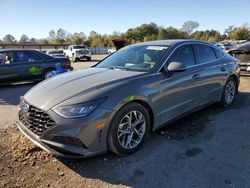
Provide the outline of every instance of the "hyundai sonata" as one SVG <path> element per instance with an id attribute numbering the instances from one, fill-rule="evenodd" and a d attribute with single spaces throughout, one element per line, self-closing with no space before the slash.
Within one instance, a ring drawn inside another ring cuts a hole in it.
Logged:
<path id="1" fill-rule="evenodd" d="M 145 141 L 149 133 L 185 115 L 195 111 L 212 103 L 218 102 L 226 107 L 232 103 L 238 91 L 239 79 L 239 65 L 238 60 L 230 56 L 217 47 L 207 42 L 188 40 L 162 40 L 142 43 L 126 46 L 103 60 L 93 67 L 68 73 L 51 78 L 35 86 L 21 100 L 19 114 L 19 129 L 31 140 L 37 145 L 54 155 L 76 157 L 87 157 L 110 150 L 118 154 L 129 154 L 139 149 Z"/>

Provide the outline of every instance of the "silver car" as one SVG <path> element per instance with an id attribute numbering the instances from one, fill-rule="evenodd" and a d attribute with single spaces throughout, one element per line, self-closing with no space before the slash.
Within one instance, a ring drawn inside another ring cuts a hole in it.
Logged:
<path id="1" fill-rule="evenodd" d="M 207 42 L 188 40 L 164 40 L 136 44 L 125 47 L 103 60 L 93 67 L 68 73 L 51 78 L 33 87 L 21 100 L 19 114 L 19 129 L 31 140 L 36 144 L 53 155 L 73 157 L 89 157 L 110 150 L 118 154 L 129 154 L 139 149 L 145 141 L 149 133 L 174 120 L 217 101 L 225 107 L 232 103 L 238 90 L 240 70 L 238 60 L 230 56 L 217 47 Z"/>

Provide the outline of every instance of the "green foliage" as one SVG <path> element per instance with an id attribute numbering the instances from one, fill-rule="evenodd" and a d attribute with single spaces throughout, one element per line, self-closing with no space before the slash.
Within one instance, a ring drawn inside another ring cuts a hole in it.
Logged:
<path id="1" fill-rule="evenodd" d="M 235 29 L 232 34 L 231 37 L 231 39 L 236 40 L 249 40 L 250 38 L 250 32 L 248 28 L 244 27 L 238 27 L 240 28 Z"/>
<path id="2" fill-rule="evenodd" d="M 217 42 L 221 40 L 222 38 L 221 34 L 217 31 L 213 30 L 207 30 L 203 31 L 197 31 L 191 34 L 190 38 L 192 39 L 199 40 L 205 40 L 211 42 Z"/>
<path id="3" fill-rule="evenodd" d="M 29 40 L 28 36 L 24 34 L 24 35 L 21 36 L 19 42 L 20 43 L 28 43 L 29 41 Z"/>
<path id="4" fill-rule="evenodd" d="M 160 28 L 159 32 L 158 33 L 157 38 L 158 40 L 162 40 L 167 39 L 168 35 L 167 31 L 163 28 Z"/>
<path id="5" fill-rule="evenodd" d="M 235 30 L 236 28 L 232 25 L 229 26 L 229 27 L 225 29 L 224 33 L 227 39 L 230 39 L 232 35 L 232 34 Z"/>
<path id="6" fill-rule="evenodd" d="M 16 39 L 14 38 L 15 37 L 10 34 L 7 34 L 7 35 L 3 37 L 3 43 L 11 44 L 16 43 Z"/>
<path id="7" fill-rule="evenodd" d="M 74 44 L 80 45 L 85 43 L 84 42 L 86 39 L 86 35 L 82 32 L 76 33 L 78 32 L 74 33 L 72 37 L 71 38 Z"/>
<path id="8" fill-rule="evenodd" d="M 33 38 L 29 39 L 27 35 L 22 35 L 19 41 L 20 43 L 24 43 L 28 42 L 33 44 L 37 43 L 42 44 L 79 44 L 77 45 L 83 44 L 87 46 L 96 47 L 114 47 L 113 40 L 116 39 L 124 39 L 131 43 L 135 43 L 139 42 L 156 40 L 175 39 L 187 39 L 206 40 L 212 42 L 217 42 L 225 39 L 240 40 L 250 40 L 250 32 L 249 24 L 245 23 L 242 27 L 236 28 L 231 25 L 225 31 L 222 36 L 217 30 L 193 31 L 199 27 L 199 23 L 195 21 L 188 21 L 183 24 L 182 29 L 178 29 L 173 27 L 167 27 L 159 26 L 153 22 L 149 23 L 145 23 L 133 28 L 128 29 L 125 33 L 115 31 L 111 34 L 100 34 L 95 31 L 91 31 L 88 37 L 82 32 L 76 32 L 72 34 L 68 32 L 61 28 L 56 31 L 54 30 L 49 31 L 47 39 L 37 39 Z M 4 37 L 2 41 L 0 39 L 0 43 L 16 43 L 16 39 L 10 34 Z"/>

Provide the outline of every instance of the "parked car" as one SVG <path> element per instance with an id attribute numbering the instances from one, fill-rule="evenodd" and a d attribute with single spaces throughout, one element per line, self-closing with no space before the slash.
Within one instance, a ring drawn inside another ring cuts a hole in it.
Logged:
<path id="1" fill-rule="evenodd" d="M 161 41 L 153 41 L 126 46 L 103 60 L 94 67 L 57 76 L 39 84 L 28 92 L 20 102 L 19 119 L 19 129 L 31 140 L 37 145 L 54 155 L 60 156 L 83 157 L 95 155 L 110 150 L 118 154 L 129 154 L 139 149 L 148 137 L 149 132 L 160 128 L 176 119 L 200 109 L 212 103 L 218 102 L 226 107 L 231 105 L 238 91 L 239 79 L 239 65 L 237 60 L 210 43 L 190 40 L 165 40 Z"/>
<path id="2" fill-rule="evenodd" d="M 5 49 L 7 50 L 0 50 L 0 84 L 13 83 L 13 82 L 30 81 L 43 80 L 47 78 L 55 68 L 55 63 L 60 63 L 62 67 L 68 69 L 72 69 L 70 62 L 68 58 L 55 58 L 36 50 L 21 50 L 19 49 L 15 50 L 9 49 L 11 50 Z"/>
<path id="3" fill-rule="evenodd" d="M 250 75 L 250 42 L 248 41 L 249 42 L 242 43 L 236 46 L 235 48 L 231 49 L 228 53 L 240 60 L 240 63 L 241 75 Z"/>
<path id="4" fill-rule="evenodd" d="M 65 56 L 71 59 L 72 59 L 73 57 L 74 61 L 78 61 L 82 59 L 86 59 L 87 61 L 91 61 L 91 51 L 84 46 L 82 45 L 70 45 L 67 50 L 64 50 L 64 52 Z"/>
<path id="5" fill-rule="evenodd" d="M 229 50 L 235 47 L 234 46 L 234 45 L 230 43 L 223 43 L 225 44 L 221 44 L 221 48 L 224 50 Z"/>
<path id="6" fill-rule="evenodd" d="M 55 57 L 62 58 L 60 57 L 65 58 L 66 57 L 63 50 L 55 50 L 51 51 L 48 51 L 47 54 L 53 57 Z"/>
<path id="7" fill-rule="evenodd" d="M 109 54 L 113 53 L 117 51 L 116 48 L 112 47 L 114 48 L 109 48 L 107 52 L 109 53 L 107 54 Z"/>

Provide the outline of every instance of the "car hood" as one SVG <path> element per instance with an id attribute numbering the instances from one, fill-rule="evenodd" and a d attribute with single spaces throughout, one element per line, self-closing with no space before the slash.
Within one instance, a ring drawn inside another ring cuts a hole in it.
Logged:
<path id="1" fill-rule="evenodd" d="M 98 88 L 103 87 L 108 84 L 116 83 L 124 79 L 132 77 L 142 74 L 144 72 L 127 71 L 106 69 L 102 68 L 90 68 L 62 74 L 54 77 L 42 82 L 31 89 L 24 97 L 25 101 L 32 105 L 45 111 L 46 111 L 70 98 L 83 94 Z"/>

